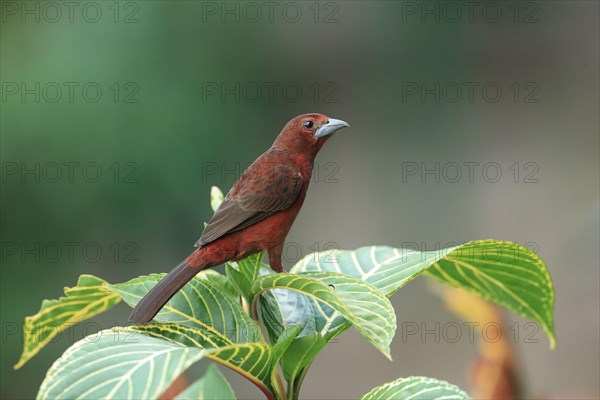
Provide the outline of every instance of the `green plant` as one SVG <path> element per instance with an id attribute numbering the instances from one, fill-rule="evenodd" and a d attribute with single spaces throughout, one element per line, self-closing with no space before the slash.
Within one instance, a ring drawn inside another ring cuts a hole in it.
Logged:
<path id="1" fill-rule="evenodd" d="M 71 398 L 157 398 L 192 364 L 205 358 L 231 368 L 259 387 L 268 399 L 296 399 L 307 371 L 317 355 L 332 340 L 352 325 L 386 357 L 391 359 L 389 347 L 396 331 L 396 316 L 388 298 L 410 281 L 421 274 L 447 285 L 469 291 L 538 323 L 549 337 L 552 348 L 555 344 L 553 321 L 554 291 L 547 268 L 536 254 L 518 244 L 493 240 L 480 240 L 438 251 L 424 252 L 380 246 L 363 247 L 352 251 L 328 251 L 307 256 L 286 273 L 276 274 L 264 263 L 260 254 L 226 265 L 226 275 L 210 270 L 202 272 L 172 298 L 156 317 L 153 324 L 109 329 L 83 339 L 71 346 L 51 367 L 38 392 L 38 399 Z M 82 275 L 74 288 L 65 288 L 65 297 L 44 301 L 39 312 L 25 320 L 24 351 L 16 367 L 22 366 L 63 329 L 107 310 L 122 300 L 133 307 L 163 275 L 151 274 L 116 285 L 90 275 Z M 410 377 L 381 385 L 364 395 L 362 399 L 405 398 L 416 393 L 426 393 L 428 398 L 468 398 L 466 393 L 445 382 L 423 377 Z M 216 368 L 210 368 L 202 379 L 194 383 L 176 398 L 235 398 L 231 388 Z M 215 210 L 223 196 L 220 191 L 212 190 L 211 205 Z"/>

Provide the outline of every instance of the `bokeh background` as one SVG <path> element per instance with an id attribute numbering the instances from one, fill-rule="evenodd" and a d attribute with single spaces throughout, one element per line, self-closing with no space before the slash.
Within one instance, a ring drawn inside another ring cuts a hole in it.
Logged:
<path id="1" fill-rule="evenodd" d="M 541 330 L 525 341 L 525 320 L 506 315 L 520 335 L 513 343 L 528 398 L 596 398 L 600 395 L 599 302 L 599 3 L 594 1 L 476 2 L 472 13 L 460 2 L 416 2 L 358 1 L 273 3 L 272 14 L 264 3 L 179 1 L 75 2 L 72 11 L 60 2 L 1 2 L 1 99 L 2 218 L 1 315 L 2 323 L 1 398 L 33 398 L 49 366 L 72 342 L 97 329 L 127 323 L 128 308 L 122 304 L 88 324 L 68 330 L 19 371 L 11 369 L 21 353 L 22 320 L 37 311 L 42 299 L 57 297 L 83 273 L 92 273 L 111 282 L 121 282 L 145 273 L 167 271 L 188 253 L 211 215 L 209 192 L 212 184 L 228 190 L 246 165 L 268 148 L 283 125 L 298 113 L 319 112 L 348 121 L 352 126 L 329 141 L 318 157 L 316 176 L 302 211 L 289 236 L 285 262 L 288 269 L 302 256 L 333 243 L 343 249 L 375 244 L 433 249 L 474 239 L 492 238 L 514 241 L 536 249 L 547 263 L 555 284 L 557 348 L 552 352 Z M 465 331 L 456 344 L 430 335 L 397 336 L 392 346 L 395 363 L 390 363 L 352 329 L 319 356 L 304 382 L 303 398 L 356 398 L 373 387 L 401 376 L 429 375 L 469 388 L 466 369 L 478 350 Z M 461 322 L 420 278 L 392 297 L 399 321 L 435 330 L 435 323 Z M 226 371 L 240 399 L 261 397 L 252 385 Z"/>

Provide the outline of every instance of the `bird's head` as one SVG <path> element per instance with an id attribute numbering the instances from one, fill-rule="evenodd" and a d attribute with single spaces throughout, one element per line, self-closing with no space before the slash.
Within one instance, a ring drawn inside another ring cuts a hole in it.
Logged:
<path id="1" fill-rule="evenodd" d="M 306 153 L 314 155 L 318 152 L 326 140 L 335 132 L 349 126 L 345 121 L 331 118 L 321 114 L 304 114 L 294 118 L 286 124 L 276 140 L 273 146 L 279 149 L 295 153 Z"/>

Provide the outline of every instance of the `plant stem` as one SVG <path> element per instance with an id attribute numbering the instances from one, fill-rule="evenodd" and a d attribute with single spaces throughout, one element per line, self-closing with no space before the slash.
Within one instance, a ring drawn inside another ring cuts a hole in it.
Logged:
<path id="1" fill-rule="evenodd" d="M 266 339 L 259 319 L 258 312 L 258 301 L 254 301 L 251 305 L 242 295 L 242 304 L 245 312 L 254 320 L 257 325 L 263 342 L 268 343 Z M 283 400 L 287 398 L 287 395 L 285 387 L 283 383 L 283 379 L 279 370 L 276 366 L 272 373 L 272 380 L 274 381 L 274 385 L 275 393 L 277 400 Z"/>
<path id="2" fill-rule="evenodd" d="M 303 368 L 301 373 L 288 385 L 288 400 L 296 400 L 299 398 L 299 394 L 302 383 L 308 371 L 310 364 Z"/>
<path id="3" fill-rule="evenodd" d="M 284 384 L 283 385 L 283 380 L 278 368 L 276 366 L 273 372 L 273 376 L 272 376 L 275 383 L 275 387 L 277 394 L 279 400 L 283 400 L 287 398 L 287 396 Z"/>

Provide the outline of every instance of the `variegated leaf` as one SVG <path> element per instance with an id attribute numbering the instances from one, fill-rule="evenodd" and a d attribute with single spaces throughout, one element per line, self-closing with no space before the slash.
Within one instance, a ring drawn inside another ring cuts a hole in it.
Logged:
<path id="1" fill-rule="evenodd" d="M 23 351 L 19 361 L 13 368 L 18 369 L 34 356 L 48 343 L 61 332 L 74 324 L 92 317 L 111 308 L 120 301 L 120 297 L 116 294 L 107 289 L 108 282 L 91 275 L 81 275 L 76 286 L 71 288 L 64 288 L 65 297 L 54 300 L 44 300 L 40 310 L 34 315 L 25 318 L 24 332 L 25 332 Z"/>
<path id="2" fill-rule="evenodd" d="M 515 243 L 486 240 L 434 251 L 422 252 L 411 249 L 396 249 L 385 246 L 363 247 L 353 251 L 333 250 L 307 256 L 293 267 L 290 272 L 303 275 L 310 272 L 327 271 L 351 275 L 366 281 L 384 294 L 390 296 L 407 283 L 425 271 L 428 275 L 448 284 L 468 290 L 539 323 L 549 335 L 552 347 L 554 343 L 553 318 L 554 291 L 547 268 L 536 254 Z M 297 325 L 301 327 L 300 336 L 311 336 L 318 330 L 327 342 L 352 325 L 336 311 L 323 308 L 316 300 L 296 292 L 275 290 L 264 295 L 261 301 L 261 311 L 270 337 L 276 337 L 286 326 Z M 294 341 L 283 360 L 293 366 L 292 353 L 296 345 Z M 301 350 L 297 352 L 303 356 L 297 363 L 311 364 Z M 303 371 L 294 371 L 299 377 Z M 316 353 L 318 348 L 313 348 L 312 353 Z"/>
<path id="3" fill-rule="evenodd" d="M 547 268 L 537 254 L 515 243 L 492 240 L 480 240 L 449 248 L 436 251 L 422 252 L 410 249 L 395 249 L 388 247 L 365 247 L 352 251 L 332 251 L 320 254 L 316 262 L 314 255 L 306 257 L 293 268 L 291 272 L 299 273 L 317 271 L 330 271 L 352 275 L 364 280 L 372 285 L 388 296 L 425 271 L 427 275 L 454 287 L 465 289 L 518 314 L 531 319 L 540 324 L 550 338 L 552 348 L 555 344 L 553 323 L 554 291 L 551 279 Z"/>
<path id="4" fill-rule="evenodd" d="M 206 348 L 211 351 L 205 356 L 239 373 L 253 383 L 269 396 L 282 390 L 276 387 L 277 382 L 272 382 L 272 375 L 282 355 L 294 338 L 297 332 L 296 328 L 289 328 L 277 344 L 271 346 L 263 342 L 249 343 L 233 343 L 214 348 Z M 156 324 L 129 327 L 128 331 L 139 333 L 171 342 L 180 345 L 202 347 L 209 341 L 219 340 L 207 333 L 193 328 L 181 329 L 175 324 Z"/>
<path id="5" fill-rule="evenodd" d="M 550 339 L 550 345 L 553 349 L 556 343 L 553 318 L 554 304 L 554 291 L 552 281 L 547 267 L 537 254 L 530 250 L 514 243 L 488 240 L 470 242 L 458 248 L 451 253 L 434 264 L 426 271 L 426 275 L 453 287 L 466 290 L 540 324 Z"/>
<path id="6" fill-rule="evenodd" d="M 401 378 L 391 382 L 378 386 L 360 398 L 360 400 L 423 400 L 470 400 L 471 398 L 463 391 L 456 386 L 452 385 L 447 382 L 427 377 L 411 377 L 407 378 Z"/>
<path id="7" fill-rule="evenodd" d="M 195 277 L 170 299 L 153 320 L 166 323 L 174 323 L 186 326 L 206 329 L 224 335 L 234 342 L 239 343 L 253 342 L 261 340 L 261 335 L 257 325 L 244 311 L 236 299 L 232 297 L 231 293 L 225 290 L 212 279 L 204 277 Z M 116 292 L 131 306 L 135 306 L 152 287 L 157 284 L 164 274 L 151 274 L 151 275 L 139 277 L 122 284 L 111 285 L 110 289 Z"/>
<path id="8" fill-rule="evenodd" d="M 157 324 L 152 324 L 136 325 L 128 327 L 129 331 L 143 334 L 172 341 L 181 345 L 192 347 L 206 348 L 208 349 L 229 346 L 235 343 L 224 335 L 202 326 L 190 327 L 172 323 Z"/>
<path id="9" fill-rule="evenodd" d="M 331 316 L 332 320 L 326 318 L 319 320 L 320 324 L 315 327 L 318 332 L 328 332 L 331 324 L 335 322 L 336 312 L 340 313 L 344 318 L 352 323 L 360 333 L 364 336 L 387 357 L 391 358 L 389 351 L 389 346 L 395 333 L 396 326 L 395 313 L 388 299 L 376 289 L 367 283 L 351 276 L 325 272 L 317 272 L 300 275 L 283 273 L 266 275 L 259 278 L 253 286 L 253 307 L 257 306 L 258 295 L 268 290 L 277 289 L 291 290 L 307 296 L 315 300 L 314 305 L 320 309 L 302 310 L 304 312 L 320 313 L 324 316 Z M 287 326 L 301 325 L 286 318 Z M 297 315 L 301 322 L 305 320 L 301 316 Z"/>
<path id="10" fill-rule="evenodd" d="M 156 399 L 167 389 L 176 378 L 192 364 L 206 356 L 211 350 L 183 346 L 178 344 L 136 333 L 127 329 L 104 330 L 97 334 L 86 337 L 69 348 L 50 368 L 37 394 L 37 400 L 54 399 Z"/>
<path id="11" fill-rule="evenodd" d="M 274 398 L 277 391 L 272 381 L 272 375 L 281 355 L 289 344 L 291 338 L 273 347 L 263 342 L 232 344 L 216 348 L 206 348 L 198 347 L 205 339 L 206 332 L 200 332 L 194 327 L 178 329 L 176 324 L 153 325 L 135 326 L 102 331 L 80 341 L 67 350 L 54 364 L 48 372 L 38 394 L 38 399 L 118 399 L 129 398 L 152 399 L 158 398 L 185 369 L 195 362 L 203 358 L 211 359 L 241 374 L 258 386 L 268 398 Z"/>

